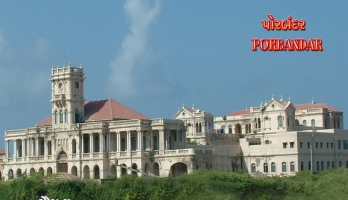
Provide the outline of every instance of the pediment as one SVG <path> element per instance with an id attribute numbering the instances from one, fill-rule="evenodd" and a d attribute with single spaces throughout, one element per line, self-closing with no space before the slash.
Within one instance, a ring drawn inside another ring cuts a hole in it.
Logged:
<path id="1" fill-rule="evenodd" d="M 186 108 L 180 108 L 182 109 L 178 111 L 173 118 L 174 119 L 184 119 L 193 117 L 193 113 L 189 110 Z"/>
<path id="2" fill-rule="evenodd" d="M 267 103 L 268 104 L 264 107 L 264 111 L 266 112 L 277 111 L 285 111 L 287 106 L 286 102 L 282 101 L 271 100 L 271 101 Z"/>

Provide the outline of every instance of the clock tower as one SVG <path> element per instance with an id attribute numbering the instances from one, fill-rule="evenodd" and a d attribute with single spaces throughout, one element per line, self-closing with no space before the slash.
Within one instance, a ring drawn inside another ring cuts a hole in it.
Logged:
<path id="1" fill-rule="evenodd" d="M 55 68 L 54 69 L 52 65 L 52 72 L 50 80 L 52 84 L 52 97 L 51 101 L 52 105 L 52 129 L 59 130 L 71 130 L 72 124 L 81 123 L 83 119 L 84 115 L 84 79 L 85 79 L 82 66 L 78 67 L 80 68 L 71 67 L 70 62 L 68 66 L 69 67 Z"/>

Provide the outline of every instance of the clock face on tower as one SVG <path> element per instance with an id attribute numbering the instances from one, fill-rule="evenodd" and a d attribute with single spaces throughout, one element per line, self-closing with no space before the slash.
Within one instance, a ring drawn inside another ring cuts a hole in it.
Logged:
<path id="1" fill-rule="evenodd" d="M 79 83 L 77 82 L 75 82 L 75 87 L 76 89 L 79 88 Z"/>

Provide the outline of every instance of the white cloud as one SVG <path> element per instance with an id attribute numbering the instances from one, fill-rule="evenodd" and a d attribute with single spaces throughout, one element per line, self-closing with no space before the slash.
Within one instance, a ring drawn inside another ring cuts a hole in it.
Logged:
<path id="1" fill-rule="evenodd" d="M 38 98 L 45 88 L 49 87 L 49 81 L 47 80 L 49 76 L 51 65 L 48 63 L 51 63 L 53 57 L 50 51 L 50 47 L 49 42 L 43 39 L 37 39 L 33 45 L 21 47 L 12 46 L 10 41 L 6 40 L 1 30 L 0 32 L 0 106 L 8 106 L 14 102 L 26 99 L 26 101 Z"/>
<path id="2" fill-rule="evenodd" d="M 142 64 L 141 61 L 150 60 L 154 59 L 155 55 L 151 53 L 151 50 L 148 43 L 148 39 L 149 29 L 151 25 L 155 20 L 160 10 L 160 1 L 156 0 L 153 5 L 147 1 L 141 1 L 127 0 L 124 6 L 124 10 L 126 15 L 130 22 L 130 27 L 131 33 L 125 36 L 121 47 L 115 59 L 110 62 L 110 66 L 112 70 L 112 74 L 109 77 L 115 92 L 119 95 L 124 96 L 129 96 L 134 94 L 138 91 L 136 87 L 133 73 L 135 68 Z"/>

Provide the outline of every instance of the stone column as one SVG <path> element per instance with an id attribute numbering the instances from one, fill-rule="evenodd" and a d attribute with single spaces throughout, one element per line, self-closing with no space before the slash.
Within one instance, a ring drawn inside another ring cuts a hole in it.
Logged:
<path id="1" fill-rule="evenodd" d="M 169 145 L 169 130 L 166 130 L 165 133 L 165 150 L 168 150 L 169 148 L 168 149 Z"/>
<path id="2" fill-rule="evenodd" d="M 9 158 L 8 153 L 9 155 L 9 141 L 7 141 L 9 140 L 5 141 L 5 145 L 6 145 L 5 149 L 6 153 L 5 158 L 8 159 Z"/>
<path id="3" fill-rule="evenodd" d="M 163 130 L 159 130 L 159 150 L 163 151 L 164 149 L 165 151 L 165 131 Z"/>
<path id="4" fill-rule="evenodd" d="M 150 138 L 149 142 L 150 140 L 149 146 L 149 150 L 151 150 L 152 152 L 153 148 L 153 132 L 151 129 L 150 134 Z"/>
<path id="5" fill-rule="evenodd" d="M 39 137 L 35 138 L 35 155 L 38 156 L 39 156 L 39 138 L 37 138 Z"/>
<path id="6" fill-rule="evenodd" d="M 84 147 L 85 149 L 84 144 L 84 136 L 82 133 L 81 139 L 80 143 L 81 141 L 81 152 L 83 155 L 84 151 Z"/>
<path id="7" fill-rule="evenodd" d="M 117 142 L 116 140 L 117 145 L 116 148 L 117 152 L 120 152 L 121 150 L 121 141 L 120 132 L 116 132 L 117 138 L 116 137 Z"/>
<path id="8" fill-rule="evenodd" d="M 93 153 L 94 151 L 93 146 L 94 148 L 93 141 L 93 135 L 91 132 L 89 135 L 89 153 Z"/>
<path id="9" fill-rule="evenodd" d="M 56 140 L 54 136 L 53 138 L 53 142 L 52 155 L 55 155 L 56 151 Z"/>
<path id="10" fill-rule="evenodd" d="M 22 157 L 25 158 L 26 154 L 26 139 L 23 139 L 22 142 Z M 24 162 L 24 159 L 23 160 Z"/>
<path id="11" fill-rule="evenodd" d="M 111 133 L 109 132 L 107 136 L 107 146 L 106 151 L 110 152 L 111 150 Z"/>
<path id="12" fill-rule="evenodd" d="M 13 158 L 16 158 L 17 156 L 17 140 L 15 140 L 17 139 L 13 140 L 13 147 L 14 149 L 13 154 Z"/>
<path id="13" fill-rule="evenodd" d="M 179 149 L 179 133 L 181 133 L 177 130 L 175 130 L 176 132 L 175 137 L 176 135 L 176 140 L 175 138 L 176 142 L 176 149 Z"/>
<path id="14" fill-rule="evenodd" d="M 104 141 L 104 136 L 101 132 L 101 134 L 98 135 L 100 135 L 100 139 L 99 144 L 100 142 L 99 148 L 100 146 L 99 150 L 101 150 L 98 152 L 104 152 L 104 143 L 105 139 Z"/>
<path id="15" fill-rule="evenodd" d="M 131 151 L 131 133 L 129 130 L 127 133 L 127 151 Z"/>
<path id="16" fill-rule="evenodd" d="M 138 142 L 139 140 L 138 145 L 138 150 L 140 151 L 144 150 L 142 149 L 143 147 L 143 131 L 138 131 L 138 138 L 139 138 Z"/>
<path id="17" fill-rule="evenodd" d="M 48 153 L 48 147 L 47 142 L 47 138 L 44 138 L 44 153 L 45 159 L 47 159 Z"/>

